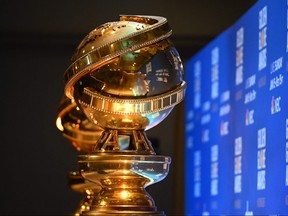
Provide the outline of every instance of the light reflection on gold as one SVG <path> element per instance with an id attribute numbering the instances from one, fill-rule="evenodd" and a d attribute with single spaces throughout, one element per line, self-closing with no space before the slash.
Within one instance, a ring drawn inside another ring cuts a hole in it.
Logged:
<path id="1" fill-rule="evenodd" d="M 134 104 L 124 103 L 126 104 L 119 103 L 115 103 L 115 112 L 120 112 L 129 113 L 133 112 L 135 104 L 134 106 Z"/>
<path id="2" fill-rule="evenodd" d="M 124 118 L 123 117 L 122 122 L 127 123 L 129 123 L 134 122 L 129 118 Z"/>
<path id="3" fill-rule="evenodd" d="M 119 194 L 121 194 L 121 198 L 124 199 L 126 199 L 130 197 L 130 193 L 128 191 L 124 190 Z"/>
<path id="4" fill-rule="evenodd" d="M 89 195 L 91 195 L 92 194 L 90 190 L 86 189 L 85 192 Z"/>
<path id="5" fill-rule="evenodd" d="M 131 171 L 129 170 L 124 170 L 123 173 L 125 175 L 129 173 Z M 124 189 L 126 185 L 123 185 L 125 186 L 122 186 Z"/>
<path id="6" fill-rule="evenodd" d="M 107 204 L 105 200 L 103 200 L 100 202 L 100 206 L 106 206 L 106 204 Z"/>
<path id="7" fill-rule="evenodd" d="M 56 125 L 59 130 L 63 132 L 64 131 L 64 127 L 62 125 L 62 121 L 60 117 L 59 116 L 56 120 Z"/>

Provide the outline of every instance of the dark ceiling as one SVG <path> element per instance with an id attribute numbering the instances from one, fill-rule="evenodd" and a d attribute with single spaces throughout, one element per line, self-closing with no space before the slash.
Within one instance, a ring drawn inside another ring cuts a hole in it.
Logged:
<path id="1" fill-rule="evenodd" d="M 106 22 L 118 20 L 119 14 L 157 15 L 166 17 L 168 20 L 173 30 L 173 39 L 176 46 L 188 49 L 191 48 L 196 49 L 203 46 L 213 38 L 231 25 L 249 8 L 257 1 L 253 0 L 220 0 L 216 1 L 212 0 L 177 0 L 170 1 L 164 0 L 148 0 L 142 1 L 128 0 L 124 1 L 108 0 L 87 0 L 83 1 L 77 0 L 70 1 L 66 0 L 54 1 L 46 1 L 28 0 L 24 1 L 14 0 L 0 0 L 0 33 L 2 37 L 15 40 L 30 42 L 29 38 L 37 42 L 37 40 L 49 37 L 65 37 L 69 39 L 81 38 L 97 26 Z"/>

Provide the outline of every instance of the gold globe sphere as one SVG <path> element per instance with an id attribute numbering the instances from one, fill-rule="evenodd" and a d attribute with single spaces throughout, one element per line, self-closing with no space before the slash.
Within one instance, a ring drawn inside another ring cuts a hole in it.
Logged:
<path id="1" fill-rule="evenodd" d="M 85 37 L 76 50 L 72 58 L 72 63 L 65 73 L 65 93 L 67 97 L 74 99 L 78 106 L 90 121 L 99 126 L 105 130 L 116 130 L 118 132 L 130 135 L 135 131 L 142 131 L 147 130 L 155 126 L 165 119 L 172 110 L 174 106 L 183 100 L 185 91 L 186 84 L 183 80 L 183 67 L 178 53 L 169 38 L 172 32 L 166 19 L 162 17 L 134 16 L 120 16 L 120 21 L 103 24 L 92 31 Z"/>

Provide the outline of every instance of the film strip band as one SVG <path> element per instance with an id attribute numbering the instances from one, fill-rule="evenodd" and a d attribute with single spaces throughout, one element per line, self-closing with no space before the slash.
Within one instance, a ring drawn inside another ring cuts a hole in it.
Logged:
<path id="1" fill-rule="evenodd" d="M 87 88 L 84 88 L 83 95 L 82 99 L 78 102 L 84 105 L 96 110 L 121 115 L 134 115 L 145 114 L 153 112 L 161 111 L 176 105 L 182 101 L 184 97 L 186 85 L 185 81 L 182 81 L 181 85 L 174 90 L 165 94 L 162 94 L 154 97 L 150 97 L 142 99 L 122 99 L 109 97 L 101 95 Z"/>

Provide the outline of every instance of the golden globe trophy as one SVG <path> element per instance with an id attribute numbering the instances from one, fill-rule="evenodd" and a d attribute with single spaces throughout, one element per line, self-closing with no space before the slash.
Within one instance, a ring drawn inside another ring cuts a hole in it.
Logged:
<path id="1" fill-rule="evenodd" d="M 72 58 L 72 63 L 64 74 L 65 84 L 65 96 L 60 106 L 56 123 L 58 128 L 72 143 L 83 154 L 78 156 L 79 173 L 70 173 L 71 186 L 74 190 L 86 193 L 86 197 L 78 210 L 76 214 L 91 215 L 165 215 L 163 211 L 158 211 L 152 197 L 145 191 L 146 187 L 164 179 L 169 172 L 170 157 L 156 155 L 151 144 L 146 135 L 145 131 L 155 126 L 165 119 L 172 110 L 174 106 L 183 100 L 186 85 L 182 78 L 183 72 L 182 64 L 177 51 L 169 39 L 172 31 L 165 18 L 153 16 L 132 16 L 120 16 L 120 21 L 106 23 L 91 31 L 81 42 Z"/>

